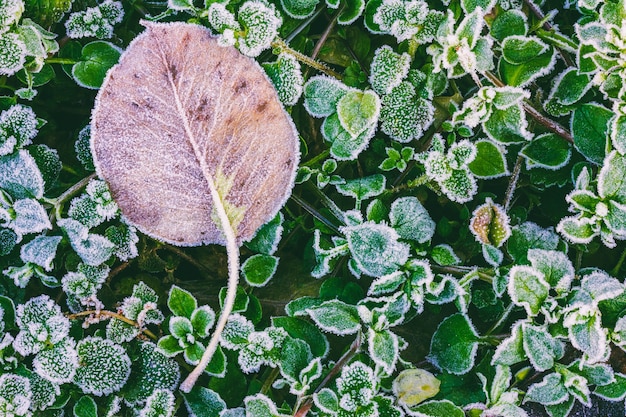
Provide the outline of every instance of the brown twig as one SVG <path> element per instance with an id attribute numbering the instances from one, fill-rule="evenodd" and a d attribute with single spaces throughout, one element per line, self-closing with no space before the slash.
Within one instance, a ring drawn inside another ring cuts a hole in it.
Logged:
<path id="1" fill-rule="evenodd" d="M 67 319 L 73 320 L 92 315 L 97 318 L 103 317 L 108 318 L 114 318 L 124 322 L 137 328 L 144 334 L 153 340 L 157 340 L 159 338 L 149 330 L 141 327 L 139 323 L 124 316 L 124 315 L 114 312 L 106 310 L 88 310 L 77 313 L 67 315 Z"/>

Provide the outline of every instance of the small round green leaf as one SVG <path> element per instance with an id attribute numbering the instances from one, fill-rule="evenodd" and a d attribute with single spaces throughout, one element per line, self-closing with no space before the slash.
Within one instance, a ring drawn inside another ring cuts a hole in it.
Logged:
<path id="1" fill-rule="evenodd" d="M 122 51 L 120 49 L 109 42 L 103 41 L 94 41 L 85 45 L 82 50 L 80 61 L 73 65 L 72 70 L 72 76 L 78 85 L 91 89 L 98 89 L 102 84 L 108 70 L 118 62 Z"/>
<path id="2" fill-rule="evenodd" d="M 279 258 L 270 255 L 260 254 L 256 254 L 247 259 L 246 260 L 241 267 L 242 273 L 245 279 L 251 286 L 260 287 L 266 285 L 276 272 Z"/>

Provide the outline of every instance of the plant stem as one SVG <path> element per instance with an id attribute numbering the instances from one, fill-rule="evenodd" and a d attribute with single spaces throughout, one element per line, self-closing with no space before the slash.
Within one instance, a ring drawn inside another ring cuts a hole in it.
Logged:
<path id="1" fill-rule="evenodd" d="M 279 49 L 281 52 L 285 52 L 295 57 L 299 61 L 330 76 L 339 80 L 343 79 L 341 75 L 328 67 L 324 64 L 313 59 L 299 52 L 287 45 L 281 38 L 277 38 L 272 42 L 271 47 Z"/>
<path id="2" fill-rule="evenodd" d="M 360 331 L 359 331 L 356 338 L 347 352 L 346 351 L 316 388 L 313 394 L 317 393 L 329 383 L 352 358 L 358 351 L 362 342 L 362 336 Z M 304 403 L 293 415 L 293 417 L 305 417 L 313 404 L 312 396 L 310 396 Z"/>
<path id="3" fill-rule="evenodd" d="M 318 40 L 311 54 L 311 59 L 316 59 L 323 46 L 336 24 L 338 15 L 341 10 L 340 8 L 334 15 L 327 27 Z"/>
<path id="4" fill-rule="evenodd" d="M 45 63 L 50 64 L 64 64 L 71 65 L 75 64 L 80 61 L 68 58 L 51 57 L 45 59 Z"/>
<path id="5" fill-rule="evenodd" d="M 509 208 L 512 201 L 513 197 L 517 184 L 521 170 L 521 166 L 524 159 L 523 156 L 519 155 L 516 160 L 516 161 L 506 193 L 504 201 L 504 209 L 506 213 Z"/>
<path id="6" fill-rule="evenodd" d="M 106 310 L 88 310 L 73 314 L 66 315 L 69 320 L 75 320 L 81 317 L 89 316 L 94 315 L 98 318 L 102 316 L 109 318 L 114 318 L 124 322 L 137 328 L 143 333 L 147 336 L 154 340 L 159 339 L 156 335 L 149 330 L 141 327 L 138 322 L 130 319 L 121 314 Z"/>
<path id="7" fill-rule="evenodd" d="M 610 271 L 611 276 L 617 276 L 623 264 L 626 259 L 626 250 L 624 250 L 621 255 L 617 263 L 614 268 Z"/>
<path id="8" fill-rule="evenodd" d="M 325 8 L 324 6 L 320 6 L 309 18 L 304 21 L 296 28 L 285 38 L 285 42 L 288 43 L 296 37 L 300 32 L 311 24 L 321 13 Z M 315 59 L 315 55 L 311 58 Z"/>
<path id="9" fill-rule="evenodd" d="M 548 118 L 543 115 L 526 101 L 522 101 L 522 105 L 524 110 L 536 121 L 540 124 L 563 138 L 573 144 L 574 142 L 573 137 L 567 129 L 556 122 Z M 504 87 L 505 85 L 499 78 L 492 73 L 487 71 L 484 74 L 496 87 Z"/>
<path id="10" fill-rule="evenodd" d="M 92 174 L 84 178 L 72 186 L 59 196 L 55 198 L 51 199 L 45 199 L 46 202 L 53 205 L 56 218 L 61 218 L 61 207 L 66 201 L 77 193 L 82 189 L 93 179 L 97 177 L 97 173 L 92 173 Z"/>
<path id="11" fill-rule="evenodd" d="M 329 220 L 320 213 L 312 206 L 307 202 L 300 197 L 292 193 L 291 199 L 294 201 L 306 211 L 336 233 L 339 233 L 339 229 Z"/>

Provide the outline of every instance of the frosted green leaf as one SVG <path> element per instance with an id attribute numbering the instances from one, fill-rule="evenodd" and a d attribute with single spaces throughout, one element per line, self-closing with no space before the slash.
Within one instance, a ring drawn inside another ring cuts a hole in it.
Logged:
<path id="1" fill-rule="evenodd" d="M 228 349 L 240 349 L 241 345 L 245 345 L 248 341 L 248 337 L 254 330 L 254 326 L 250 320 L 239 314 L 236 313 L 229 316 L 228 320 L 221 337 L 221 345 Z"/>
<path id="2" fill-rule="evenodd" d="M 323 412 L 331 414 L 332 413 L 336 413 L 339 408 L 339 401 L 335 392 L 327 388 L 322 388 L 320 391 L 313 394 L 313 400 L 315 405 Z"/>
<path id="3" fill-rule="evenodd" d="M 487 263 L 495 267 L 500 266 L 504 258 L 504 255 L 502 251 L 496 247 L 489 244 L 482 244 L 482 251 L 483 257 Z"/>
<path id="4" fill-rule="evenodd" d="M 446 416 L 447 417 L 461 417 L 465 416 L 463 409 L 457 406 L 452 402 L 448 400 L 432 400 L 434 401 L 429 401 L 411 408 L 412 414 L 419 416 L 432 417 Z"/>
<path id="5" fill-rule="evenodd" d="M 336 185 L 337 191 L 343 195 L 355 198 L 359 202 L 379 195 L 384 191 L 386 183 L 386 178 L 381 174 L 375 174 L 370 176 L 348 180 L 345 183 Z"/>
<path id="6" fill-rule="evenodd" d="M 409 54 L 405 53 L 401 54 L 395 53 L 389 45 L 384 45 L 375 51 L 370 70 L 369 81 L 373 90 L 381 96 L 390 93 L 392 89 L 398 85 L 407 76 L 411 60 Z"/>
<path id="7" fill-rule="evenodd" d="M 549 405 L 560 404 L 567 400 L 569 394 L 563 384 L 562 377 L 559 373 L 552 373 L 545 376 L 541 382 L 532 384 L 528 389 L 524 398 L 524 402 L 533 401 L 545 405 Z"/>
<path id="8" fill-rule="evenodd" d="M 545 281 L 543 274 L 532 267 L 516 265 L 509 271 L 509 277 L 508 292 L 512 300 L 516 305 L 523 306 L 529 316 L 536 316 L 547 297 L 550 288 L 549 284 Z"/>
<path id="9" fill-rule="evenodd" d="M 568 328 L 569 339 L 573 346 L 584 353 L 585 361 L 591 364 L 606 360 L 606 356 L 610 349 L 607 338 L 606 331 L 602 328 L 602 324 L 597 314 L 590 317 L 581 317 L 576 323 L 570 324 L 566 317 L 563 324 Z"/>
<path id="10" fill-rule="evenodd" d="M 157 389 L 148 398 L 144 407 L 139 414 L 139 417 L 172 417 L 176 409 L 175 406 L 175 397 L 171 390 Z"/>
<path id="11" fill-rule="evenodd" d="M 615 373 L 615 380 L 605 385 L 596 387 L 594 394 L 604 399 L 611 401 L 622 401 L 626 396 L 626 375 L 619 373 Z"/>
<path id="12" fill-rule="evenodd" d="M 278 34 L 278 30 L 282 23 L 282 19 L 272 4 L 251 0 L 244 3 L 239 7 L 238 14 L 238 20 L 244 29 L 246 29 L 244 37 L 238 39 L 237 45 L 240 51 L 245 55 L 252 57 L 256 57 L 264 50 L 269 48 L 271 43 Z"/>
<path id="13" fill-rule="evenodd" d="M 497 0 L 461 0 L 461 6 L 465 13 L 470 13 L 474 11 L 478 8 L 480 8 L 486 12 L 489 12 L 493 7 L 496 4 Z"/>
<path id="14" fill-rule="evenodd" d="M 612 119 L 610 123 L 610 128 L 611 142 L 616 150 L 622 155 L 626 154 L 626 115 L 620 114 L 616 114 Z"/>
<path id="15" fill-rule="evenodd" d="M 392 88 L 390 92 L 382 98 L 382 106 L 380 114 L 381 130 L 395 140 L 399 142 L 404 143 L 420 138 L 425 130 L 429 127 L 434 118 L 434 107 L 430 102 L 418 96 L 414 86 L 407 81 L 403 81 L 398 85 Z"/>
<path id="16" fill-rule="evenodd" d="M 198 417 L 204 417 L 225 416 L 226 404 L 219 395 L 219 394 L 212 390 L 204 387 L 196 386 L 188 393 L 183 393 L 186 407 L 190 415 Z M 240 417 L 244 416 L 236 416 Z"/>
<path id="17" fill-rule="evenodd" d="M 78 355 L 78 361 L 79 365 L 74 378 L 74 382 L 84 393 L 98 396 L 107 395 L 120 390 L 125 384 L 129 377 L 131 369 L 131 361 L 123 347 L 108 340 L 97 337 L 87 337 L 79 342 L 76 348 Z"/>
<path id="18" fill-rule="evenodd" d="M 538 38 L 533 36 L 528 37 L 524 36 L 519 36 L 513 35 L 504 39 L 502 43 L 502 50 L 503 58 L 508 62 L 512 64 L 523 64 L 548 51 L 548 45 Z"/>
<path id="19" fill-rule="evenodd" d="M 498 109 L 494 109 L 489 116 L 488 120 L 483 123 L 483 128 L 486 135 L 491 139 L 497 143 L 501 143 L 505 145 L 524 142 L 532 139 L 532 135 L 527 129 L 528 123 L 524 112 L 519 105 L 515 105 L 503 110 Z"/>
<path id="20" fill-rule="evenodd" d="M 517 35 L 520 36 L 526 35 L 528 30 L 527 17 L 521 10 L 509 10 L 500 14 L 499 14 L 493 22 L 490 29 L 490 35 L 500 42 L 509 36 Z"/>
<path id="21" fill-rule="evenodd" d="M 367 131 L 371 126 L 376 124 L 380 111 L 381 104 L 380 99 L 376 93 L 372 91 L 349 91 L 338 100 L 337 105 L 337 114 L 342 127 L 354 138 Z"/>
<path id="22" fill-rule="evenodd" d="M 97 202 L 88 195 L 84 194 L 80 196 L 72 199 L 68 212 L 68 216 L 73 219 L 78 221 L 87 227 L 92 228 L 98 226 L 105 220 L 103 216 L 99 214 L 97 209 L 98 207 Z"/>
<path id="23" fill-rule="evenodd" d="M 105 236 L 115 246 L 114 250 L 114 254 L 119 260 L 124 261 L 137 257 L 138 253 L 137 245 L 139 238 L 134 227 L 124 224 L 114 225 L 106 229 Z"/>
<path id="24" fill-rule="evenodd" d="M 97 6 L 100 8 L 103 17 L 108 20 L 112 24 L 121 23 L 123 19 L 124 15 L 124 11 L 122 3 L 119 1 L 109 0 L 105 0 Z"/>
<path id="25" fill-rule="evenodd" d="M 221 33 L 223 38 L 226 37 L 226 31 L 237 31 L 241 29 L 239 24 L 236 20 L 235 16 L 227 9 L 223 3 L 211 3 L 207 11 L 208 15 L 207 17 L 210 25 L 213 29 Z M 232 41 L 234 44 L 234 34 Z"/>
<path id="26" fill-rule="evenodd" d="M 563 235 L 564 238 L 573 243 L 582 244 L 590 243 L 599 232 L 596 230 L 595 223 L 592 218 L 579 218 L 570 216 L 561 219 L 556 228 L 557 232 Z"/>
<path id="27" fill-rule="evenodd" d="M 36 410 L 44 410 L 53 405 L 55 401 L 60 394 L 60 386 L 48 380 L 43 378 L 38 373 L 29 373 L 28 378 L 30 383 L 31 399 L 31 409 Z"/>
<path id="28" fill-rule="evenodd" d="M 420 243 L 424 243 L 430 240 L 434 234 L 435 228 L 435 223 L 431 218 L 428 212 L 416 197 L 403 197 L 397 199 L 392 203 L 389 215 L 390 226 L 395 229 L 401 238 L 410 240 L 414 240 Z"/>
<path id="29" fill-rule="evenodd" d="M 510 336 L 502 341 L 498 346 L 491 361 L 491 366 L 500 365 L 510 366 L 523 361 L 527 359 L 527 358 L 524 348 L 522 325 L 525 323 L 521 320 L 513 324 Z"/>
<path id="30" fill-rule="evenodd" d="M 473 366 L 478 347 L 478 336 L 468 317 L 461 313 L 457 313 L 446 318 L 440 323 L 431 340 L 430 351 L 428 358 L 437 368 L 456 375 L 464 374 L 470 371 Z"/>
<path id="31" fill-rule="evenodd" d="M 568 164 L 571 154 L 571 146 L 567 142 L 557 135 L 552 133 L 548 133 L 538 136 L 523 148 L 520 152 L 526 159 L 526 163 L 527 169 L 538 168 L 536 167 L 552 170 L 557 170 Z"/>
<path id="32" fill-rule="evenodd" d="M 574 268 L 567 255 L 562 252 L 556 251 L 549 251 L 538 249 L 529 249 L 527 256 L 533 268 L 542 273 L 545 280 L 550 286 L 560 294 L 569 290 L 575 274 Z"/>
<path id="33" fill-rule="evenodd" d="M 95 37 L 99 39 L 108 39 L 112 37 L 113 33 L 113 26 L 102 14 L 98 7 L 91 7 L 87 9 L 88 10 L 71 13 L 65 24 L 67 36 L 74 39 L 89 37 Z"/>
<path id="34" fill-rule="evenodd" d="M 26 150 L 21 150 L 10 155 L 0 157 L 0 187 L 9 193 L 13 198 L 17 199 L 33 197 L 39 199 L 43 197 L 44 187 L 44 181 L 41 173 L 33 157 Z"/>
<path id="35" fill-rule="evenodd" d="M 594 103 L 584 103 L 574 111 L 571 120 L 571 130 L 574 141 L 574 145 L 579 152 L 588 160 L 598 165 L 602 164 L 605 157 L 605 152 L 608 135 L 607 136 L 609 122 L 613 115 L 611 111 L 602 105 Z"/>
<path id="36" fill-rule="evenodd" d="M 0 113 L 0 155 L 7 155 L 13 153 L 14 150 L 29 145 L 37 134 L 38 130 L 38 122 L 35 114 L 31 108 L 23 105 L 14 105 Z"/>
<path id="37" fill-rule="evenodd" d="M 78 221 L 69 218 L 57 220 L 57 224 L 65 231 L 69 238 L 71 245 L 74 250 L 81 258 L 85 264 L 95 266 L 100 265 L 110 258 L 114 251 L 115 245 L 103 236 L 89 233 L 88 229 Z"/>
<path id="38" fill-rule="evenodd" d="M 470 170 L 477 178 L 488 179 L 498 178 L 506 175 L 509 173 L 507 168 L 506 159 L 504 155 L 505 151 L 499 146 L 492 141 L 483 139 L 475 142 L 476 150 L 476 157 L 468 165 Z"/>
<path id="39" fill-rule="evenodd" d="M 511 235 L 510 218 L 502 206 L 498 204 L 494 203 L 492 199 L 488 197 L 484 203 L 476 208 L 472 214 L 469 226 L 470 230 L 478 242 L 487 245 L 492 245 L 496 247 L 501 247 L 504 243 Z"/>
<path id="40" fill-rule="evenodd" d="M 296 104 L 302 94 L 304 82 L 300 66 L 296 58 L 291 55 L 282 52 L 274 63 L 263 63 L 262 65 L 277 91 L 280 101 L 287 106 L 292 106 Z"/>
<path id="41" fill-rule="evenodd" d="M 298 19 L 303 19 L 311 15 L 315 10 L 315 8 L 319 2 L 319 0 L 281 0 L 281 4 L 285 13 L 291 17 Z"/>
<path id="42" fill-rule="evenodd" d="M 118 61 L 122 51 L 116 46 L 109 42 L 103 41 L 94 41 L 85 45 L 82 49 L 79 61 L 72 66 L 71 74 L 74 80 L 79 86 L 90 89 L 100 89 L 106 74 Z"/>
<path id="43" fill-rule="evenodd" d="M 33 360 L 33 370 L 43 378 L 55 384 L 61 384 L 71 382 L 75 376 L 79 361 L 75 347 L 75 343 L 73 339 L 65 338 L 50 348 L 43 350 L 37 354 Z"/>
<path id="44" fill-rule="evenodd" d="M 617 297 L 624 292 L 624 285 L 617 279 L 608 275 L 608 274 L 603 271 L 594 271 L 582 278 L 581 285 L 581 289 L 585 290 L 592 298 L 595 303 Z"/>
<path id="45" fill-rule="evenodd" d="M 284 415 L 279 413 L 276 406 L 273 401 L 263 394 L 257 394 L 253 396 L 248 396 L 244 398 L 244 402 L 246 410 L 246 417 L 284 417 Z"/>
<path id="46" fill-rule="evenodd" d="M 262 254 L 257 254 L 250 257 L 242 264 L 241 271 L 246 282 L 252 286 L 259 287 L 266 285 L 275 273 L 278 265 L 278 258 L 274 256 Z"/>
<path id="47" fill-rule="evenodd" d="M 173 285 L 170 290 L 167 303 L 170 310 L 177 316 L 190 318 L 193 312 L 197 307 L 197 302 L 194 296 L 190 292 L 175 285 Z"/>
<path id="48" fill-rule="evenodd" d="M 72 410 L 74 417 L 97 417 L 97 405 L 95 401 L 92 397 L 87 395 L 84 395 L 76 401 Z"/>
<path id="49" fill-rule="evenodd" d="M 528 323 L 522 323 L 523 346 L 526 357 L 537 371 L 542 372 L 548 370 L 553 367 L 556 360 L 560 359 L 564 352 L 563 344 L 552 336 L 544 326 L 534 326 Z"/>
<path id="50" fill-rule="evenodd" d="M 155 344 L 147 342 L 140 343 L 138 352 L 133 352 L 132 363 L 132 370 L 130 378 L 124 389 L 124 399 L 132 403 L 144 402 L 150 396 L 154 390 L 159 389 L 173 390 L 177 387 L 180 377 L 180 373 L 179 366 L 176 361 L 168 358 L 156 348 Z"/>
<path id="51" fill-rule="evenodd" d="M 305 341 L 294 338 L 286 338 L 283 343 L 278 364 L 282 376 L 292 383 L 298 380 L 301 371 L 309 365 L 312 361 L 312 356 L 311 349 Z"/>
<path id="52" fill-rule="evenodd" d="M 33 199 L 22 199 L 16 201 L 12 207 L 15 213 L 15 218 L 7 225 L 19 236 L 23 236 L 22 235 L 41 232 L 52 227 L 46 211 L 40 202 Z"/>
<path id="53" fill-rule="evenodd" d="M 464 203 L 469 201 L 473 198 L 477 191 L 477 185 L 474 177 L 467 168 L 463 169 L 456 169 L 452 171 L 452 175 L 440 183 L 442 191 L 449 199 L 458 203 Z"/>
<path id="54" fill-rule="evenodd" d="M 395 369 L 399 354 L 399 350 L 398 337 L 393 333 L 388 330 L 376 331 L 371 328 L 368 331 L 368 352 L 373 361 L 385 371 L 389 375 L 391 375 Z"/>
<path id="55" fill-rule="evenodd" d="M 375 123 L 368 127 L 365 131 L 355 138 L 347 131 L 342 126 L 337 113 L 333 113 L 324 120 L 321 129 L 322 135 L 327 141 L 332 142 L 330 152 L 332 157 L 338 160 L 355 160 L 361 152 L 369 145 L 370 140 L 374 134 L 376 127 Z"/>
<path id="56" fill-rule="evenodd" d="M 24 11 L 25 6 L 23 0 L 2 0 L 0 3 L 0 33 L 6 32 L 11 26 L 19 21 Z"/>
<path id="57" fill-rule="evenodd" d="M 337 102 L 347 93 L 348 89 L 343 83 L 333 78 L 326 76 L 314 76 L 304 85 L 304 106 L 308 113 L 317 118 L 326 117 L 337 111 Z"/>
<path id="58" fill-rule="evenodd" d="M 76 157 L 84 168 L 88 171 L 93 171 L 95 170 L 92 157 L 90 145 L 91 125 L 87 125 L 81 129 L 76 140 L 74 148 L 76 153 Z"/>
<path id="59" fill-rule="evenodd" d="M 509 253 L 518 264 L 528 264 L 527 255 L 528 250 L 532 248 L 550 250 L 556 250 L 559 245 L 559 237 L 550 229 L 544 229 L 532 222 L 526 222 L 512 228 L 511 236 L 508 241 L 507 248 Z"/>
<path id="60" fill-rule="evenodd" d="M 0 75 L 13 75 L 23 67 L 25 60 L 26 52 L 26 48 L 23 42 L 19 38 L 17 34 L 11 33 L 0 34 Z"/>
<path id="61" fill-rule="evenodd" d="M 32 395 L 29 380 L 25 377 L 10 373 L 3 373 L 0 377 L 0 404 L 2 407 L 2 411 L 5 412 L 7 416 L 30 416 L 29 407 L 30 409 Z"/>
<path id="62" fill-rule="evenodd" d="M 192 336 L 193 332 L 193 328 L 190 321 L 187 317 L 175 316 L 170 319 L 169 324 L 169 330 L 171 334 L 175 337 L 180 340 L 182 345 L 185 346 L 189 343 L 193 344 L 194 342 Z"/>
<path id="63" fill-rule="evenodd" d="M 271 318 L 272 326 L 283 328 L 290 336 L 307 342 L 311 349 L 312 354 L 318 357 L 325 357 L 329 350 L 329 344 L 325 335 L 313 324 L 309 321 L 296 317 L 288 317 L 280 316 Z"/>
<path id="64" fill-rule="evenodd" d="M 139 335 L 140 332 L 138 328 L 134 326 L 117 319 L 113 318 L 107 323 L 106 332 L 106 337 L 115 343 L 121 343 L 128 342 L 132 340 Z M 176 340 L 172 337 L 176 342 L 176 346 L 180 349 Z"/>
<path id="65" fill-rule="evenodd" d="M 193 12 L 195 8 L 192 1 L 188 0 L 168 0 L 168 4 L 167 5 L 169 9 L 179 11 L 189 11 Z"/>
<path id="66" fill-rule="evenodd" d="M 205 306 L 201 306 L 194 311 L 191 316 L 191 324 L 192 324 L 194 333 L 201 337 L 206 337 L 210 334 L 210 330 L 214 323 L 215 319 L 215 314 L 212 308 L 207 305 L 203 305 Z"/>
<path id="67" fill-rule="evenodd" d="M 361 327 L 359 315 L 356 307 L 342 302 L 338 300 L 331 300 L 325 302 L 320 305 L 306 310 L 315 323 L 324 331 L 339 335 L 355 334 Z"/>
<path id="68" fill-rule="evenodd" d="M 556 77 L 553 87 L 548 97 L 548 100 L 554 100 L 560 104 L 567 106 L 572 105 L 579 101 L 589 90 L 594 85 L 592 84 L 588 74 L 578 74 L 575 68 L 568 68 Z"/>
<path id="69" fill-rule="evenodd" d="M 252 239 L 244 244 L 245 246 L 256 252 L 268 255 L 273 255 L 278 248 L 278 245 L 280 241 L 283 230 L 283 226 L 282 226 L 284 218 L 280 211 L 275 217 L 260 228 Z"/>
<path id="70" fill-rule="evenodd" d="M 549 47 L 545 52 L 537 55 L 531 55 L 524 49 L 527 45 L 534 50 L 536 50 L 546 45 L 541 40 L 531 37 L 519 39 L 518 37 L 509 37 L 504 40 L 505 45 L 508 38 L 513 38 L 506 48 L 506 56 L 503 51 L 504 58 L 500 61 L 500 65 L 499 69 L 504 83 L 511 86 L 525 86 L 540 77 L 546 75 L 551 72 L 555 65 L 556 61 L 556 54 L 553 48 Z"/>
<path id="71" fill-rule="evenodd" d="M 602 167 L 598 175 L 598 182 L 597 186 L 598 190 L 598 194 L 602 199 L 611 198 L 620 201 L 626 201 L 626 158 L 615 151 L 612 151 L 605 159 Z"/>
<path id="72" fill-rule="evenodd" d="M 40 266 L 47 271 L 52 271 L 52 263 L 55 257 L 57 247 L 63 237 L 59 236 L 36 236 L 33 240 L 22 246 L 20 252 L 20 256 L 23 262 L 30 262 Z"/>
<path id="73" fill-rule="evenodd" d="M 431 257 L 433 261 L 439 265 L 444 266 L 460 265 L 462 261 L 456 254 L 451 246 L 447 244 L 440 244 L 432 248 L 431 253 Z"/>
<path id="74" fill-rule="evenodd" d="M 398 239 L 400 237 L 396 231 L 390 227 L 383 224 L 377 224 L 370 222 L 366 222 L 359 225 L 343 227 L 341 231 L 345 234 L 352 257 L 361 272 L 369 276 L 378 277 L 389 274 L 399 269 L 408 260 L 410 247 L 406 244 L 399 242 Z"/>
<path id="75" fill-rule="evenodd" d="M 58 343 L 66 338 L 69 333 L 70 324 L 68 319 L 62 315 L 60 308 L 48 295 L 42 295 L 31 299 L 25 303 L 17 306 L 16 313 L 16 321 L 20 331 L 15 338 L 13 345 L 15 350 L 22 355 L 25 356 L 36 353 L 48 346 Z"/>

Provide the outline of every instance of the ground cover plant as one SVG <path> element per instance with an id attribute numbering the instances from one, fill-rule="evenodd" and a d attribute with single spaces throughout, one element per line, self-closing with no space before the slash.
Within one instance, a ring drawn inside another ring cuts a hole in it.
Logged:
<path id="1" fill-rule="evenodd" d="M 623 406 L 626 395 L 626 33 L 626 0 L 296 0 L 168 1 L 0 0 L 0 416 L 373 416 L 569 416 L 574 409 L 606 402 Z M 202 186 L 186 181 L 200 169 Z"/>

